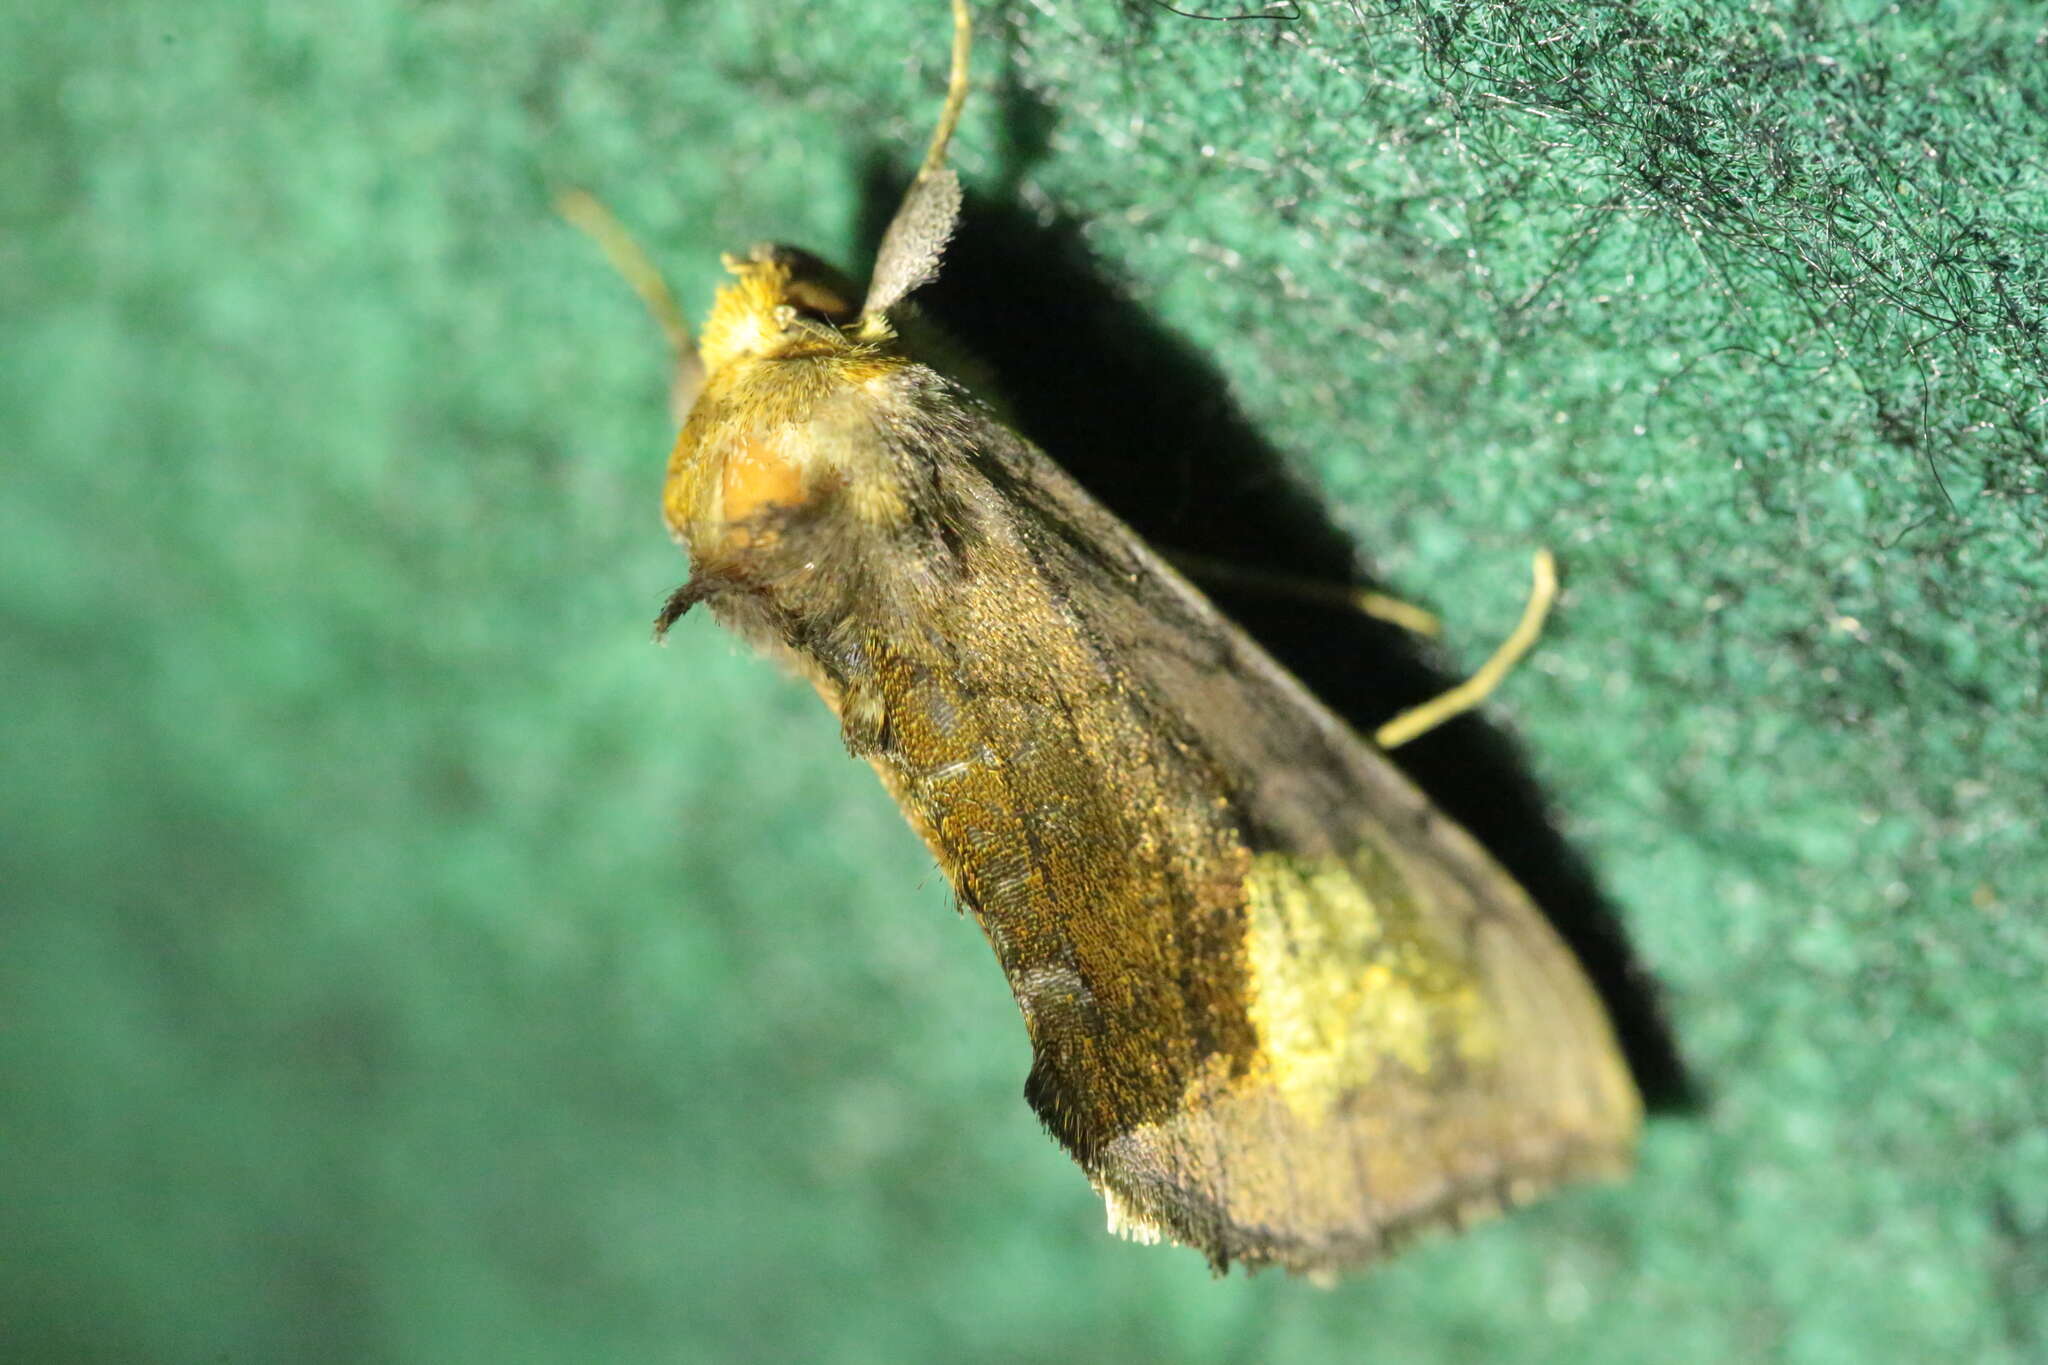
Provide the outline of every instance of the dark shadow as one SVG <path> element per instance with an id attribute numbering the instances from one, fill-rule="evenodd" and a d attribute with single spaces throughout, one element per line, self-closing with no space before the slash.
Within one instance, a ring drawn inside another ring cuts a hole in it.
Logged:
<path id="1" fill-rule="evenodd" d="M 1223 379 L 1210 363 L 1115 290 L 1094 266 L 1073 222 L 1045 222 L 1022 206 L 971 196 L 938 280 L 917 295 L 923 311 L 990 372 L 1019 429 L 1056 458 L 1092 493 L 1158 548 L 1331 583 L 1378 586 L 1315 496 L 1226 399 Z M 1510 743 L 1478 716 L 1468 715 L 1393 753 L 1394 761 L 1490 850 L 1535 898 L 1587 968 L 1616 1022 L 1629 1063 L 1652 1109 L 1693 1110 L 1701 1103 L 1659 1007 L 1657 988 L 1637 959 L 1587 865 L 1557 833 Z M 1216 603 L 1361 733 L 1456 681 L 1424 659 L 1413 637 L 1353 611 L 1265 591 L 1234 590 L 1203 582 Z M 876 157 L 866 178 L 860 238 L 868 260 L 902 194 L 908 175 L 892 160 Z"/>

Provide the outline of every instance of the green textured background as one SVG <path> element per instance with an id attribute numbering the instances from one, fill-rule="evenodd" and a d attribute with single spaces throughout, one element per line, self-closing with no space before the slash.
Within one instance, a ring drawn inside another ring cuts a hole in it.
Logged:
<path id="1" fill-rule="evenodd" d="M 1475 661 L 1517 611 L 1530 548 L 1557 548 L 1570 589 L 1540 654 L 1481 720 L 1423 743 L 1408 760 L 1548 895 L 1620 926 L 1692 1078 L 1666 1081 L 1634 1182 L 1565 1197 L 1325 1292 L 1275 1275 L 1213 1282 L 1196 1255 L 1107 1239 L 1096 1200 L 1023 1107 L 1024 1036 L 987 949 L 815 699 L 695 618 L 656 651 L 646 622 L 685 569 L 654 514 L 668 432 L 660 345 L 629 293 L 548 209 L 551 185 L 586 184 L 638 228 L 700 312 L 721 250 L 776 236 L 855 264 L 932 117 L 946 33 L 939 1 L 25 3 L 0 16 L 6 157 L 0 176 L 0 1344 L 18 1361 L 1262 1360 L 2041 1359 L 2048 1351 L 2048 926 L 2043 919 L 2044 456 L 2045 39 L 2033 5 L 1303 4 L 1270 21 L 1196 22 L 1141 3 L 989 3 L 958 163 L 976 196 L 953 292 L 1036 432 L 1114 456 L 1128 390 L 1200 427 L 1092 471 L 1163 538 L 1332 573 L 1355 542 L 1375 575 L 1453 623 L 1440 670 Z M 1339 684 L 1400 650 L 1346 622 L 1293 621 Z M 1315 491 L 1294 511 L 1277 467 Z"/>

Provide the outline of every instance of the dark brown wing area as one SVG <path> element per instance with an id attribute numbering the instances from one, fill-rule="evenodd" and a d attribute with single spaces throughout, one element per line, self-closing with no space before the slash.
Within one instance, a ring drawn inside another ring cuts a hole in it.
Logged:
<path id="1" fill-rule="evenodd" d="M 837 567 L 773 593 L 774 627 L 811 671 L 986 931 L 1023 1011 L 1035 1051 L 1028 1099 L 1103 1192 L 1121 1231 L 1194 1244 L 1212 1259 L 1319 1269 L 1361 1262 L 1411 1231 L 1459 1221 L 1575 1176 L 1625 1168 L 1639 1121 L 1638 1101 L 1602 1010 L 1573 959 L 1521 890 L 1475 843 L 1047 459 L 926 369 L 908 368 L 892 411 L 914 413 L 871 436 L 916 514 L 884 544 L 849 539 L 848 518 L 819 519 L 816 541 L 791 526 L 786 554 Z"/>

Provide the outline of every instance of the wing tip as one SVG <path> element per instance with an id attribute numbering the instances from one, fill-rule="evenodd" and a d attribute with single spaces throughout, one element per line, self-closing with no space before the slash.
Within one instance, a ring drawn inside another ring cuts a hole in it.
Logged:
<path id="1" fill-rule="evenodd" d="M 1547 1161 L 1502 1162 L 1494 1171 L 1447 1181 L 1436 1195 L 1407 1209 L 1369 1212 L 1351 1226 L 1317 1231 L 1241 1225 L 1225 1209 L 1160 1184 L 1120 1186 L 1113 1174 L 1096 1174 L 1091 1180 L 1105 1201 L 1109 1232 L 1145 1246 L 1169 1241 L 1200 1252 L 1220 1277 L 1236 1264 L 1251 1274 L 1275 1266 L 1324 1288 L 1432 1237 L 1461 1232 L 1573 1185 L 1620 1181 L 1634 1169 L 1633 1139 L 1621 1145 L 1581 1141 L 1562 1143 Z"/>

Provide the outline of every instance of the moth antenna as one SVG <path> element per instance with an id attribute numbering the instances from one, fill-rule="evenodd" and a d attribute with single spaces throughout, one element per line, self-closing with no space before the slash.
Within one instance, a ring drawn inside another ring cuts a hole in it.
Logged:
<path id="1" fill-rule="evenodd" d="M 1171 564 L 1194 579 L 1346 608 L 1430 638 L 1441 634 L 1441 622 L 1432 612 L 1388 594 L 1311 577 L 1251 567 L 1220 558 L 1174 549 L 1160 549 Z"/>
<path id="2" fill-rule="evenodd" d="M 968 0 L 952 0 L 954 32 L 948 90 L 942 112 L 917 177 L 922 180 L 943 169 L 950 141 L 959 121 L 968 94 L 972 30 Z"/>
<path id="3" fill-rule="evenodd" d="M 703 367 L 681 309 L 661 272 L 634 237 L 603 203 L 584 190 L 572 188 L 558 193 L 554 202 L 558 213 L 597 243 L 610 263 L 636 293 L 663 332 L 674 362 L 669 396 L 671 415 L 676 426 L 681 427 L 702 383 Z"/>
<path id="4" fill-rule="evenodd" d="M 560 215 L 596 242 L 614 268 L 642 300 L 679 360 L 692 351 L 692 339 L 682 311 L 662 274 L 628 230 L 597 198 L 582 189 L 572 188 L 558 193 L 553 204 Z"/>
<path id="5" fill-rule="evenodd" d="M 1430 700 L 1398 714 L 1375 731 L 1374 740 L 1383 749 L 1397 748 L 1476 706 L 1495 689 L 1510 670 L 1534 645 L 1557 594 L 1556 565 L 1550 550 L 1539 550 L 1534 557 L 1532 590 L 1519 623 L 1498 649 L 1471 677 Z"/>
<path id="6" fill-rule="evenodd" d="M 862 307 L 862 334 L 871 338 L 890 333 L 886 311 L 937 276 L 942 255 L 957 223 L 962 197 L 957 175 L 944 163 L 969 90 L 972 21 L 967 0 L 952 0 L 954 31 L 949 82 L 944 106 L 921 167 L 885 232 L 876 255 L 868 295 Z"/>

